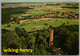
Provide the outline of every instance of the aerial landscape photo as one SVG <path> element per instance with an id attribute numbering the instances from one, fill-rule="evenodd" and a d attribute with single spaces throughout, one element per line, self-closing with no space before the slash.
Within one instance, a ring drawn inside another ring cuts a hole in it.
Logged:
<path id="1" fill-rule="evenodd" d="M 79 55 L 79 4 L 78 0 L 58 0 L 60 1 L 56 0 L 57 1 L 51 0 L 26 0 L 28 1 L 22 0 L 2 0 L 1 5 L 1 25 L 2 23 L 1 28 L 1 54 L 4 55 Z"/>

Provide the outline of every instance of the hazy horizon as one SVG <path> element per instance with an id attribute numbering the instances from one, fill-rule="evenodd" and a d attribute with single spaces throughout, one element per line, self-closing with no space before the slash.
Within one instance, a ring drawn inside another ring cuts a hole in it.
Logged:
<path id="1" fill-rule="evenodd" d="M 80 0 L 1 0 L 2 3 L 7 2 L 78 2 Z"/>

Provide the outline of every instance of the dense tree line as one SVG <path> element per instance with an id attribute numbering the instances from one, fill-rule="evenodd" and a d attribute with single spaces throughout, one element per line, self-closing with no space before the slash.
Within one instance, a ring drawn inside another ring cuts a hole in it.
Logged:
<path id="1" fill-rule="evenodd" d="M 56 27 L 54 28 L 50 26 L 49 29 L 35 30 L 37 31 L 28 32 L 24 30 L 26 29 L 17 27 L 16 26 L 15 31 L 11 31 L 4 29 L 2 29 L 2 54 L 6 55 L 9 54 L 16 54 L 18 53 L 7 53 L 3 52 L 3 49 L 12 48 L 16 48 L 14 49 L 18 48 L 19 50 L 19 48 L 26 49 L 33 49 L 33 53 L 23 53 L 19 52 L 18 54 L 22 55 L 32 55 L 30 54 L 39 55 L 56 55 L 57 53 L 56 51 L 56 53 L 52 51 L 52 48 L 48 46 L 49 44 L 49 31 L 50 27 L 52 29 L 54 29 L 54 42 L 53 40 L 54 44 L 53 46 L 61 48 L 61 52 L 62 51 L 64 52 L 60 54 L 67 55 L 78 55 L 79 51 L 79 26 L 77 25 L 71 25 L 69 26 L 64 26 Z"/>
<path id="2" fill-rule="evenodd" d="M 28 7 L 22 7 L 24 8 L 19 7 L 17 8 L 4 8 L 0 9 L 3 11 L 1 12 L 2 16 L 1 14 L 2 20 L 2 24 L 8 23 L 12 21 L 13 21 L 11 18 L 12 18 L 11 15 L 24 13 L 28 10 L 26 9 L 32 9 Z M 17 17 L 14 17 L 14 20 L 16 20 L 17 20 Z"/>

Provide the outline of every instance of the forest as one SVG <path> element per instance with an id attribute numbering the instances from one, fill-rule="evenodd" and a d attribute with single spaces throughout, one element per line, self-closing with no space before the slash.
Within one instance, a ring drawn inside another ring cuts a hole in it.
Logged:
<path id="1" fill-rule="evenodd" d="M 30 32 L 25 31 L 25 30 L 26 29 L 17 27 L 16 26 L 15 31 L 11 31 L 4 29 L 3 28 L 1 34 L 2 32 L 2 48 L 3 49 L 9 48 L 13 48 L 17 49 L 18 47 L 18 49 L 20 48 L 27 49 L 25 48 L 29 49 L 33 49 L 33 52 L 31 53 L 20 53 L 22 52 L 16 53 L 4 53 L 3 50 L 2 50 L 2 54 L 5 55 L 9 55 L 9 54 L 13 55 L 17 54 L 15 55 L 32 55 L 30 54 L 37 55 L 59 55 L 57 54 L 66 55 L 78 55 L 79 53 L 79 25 L 71 25 L 67 26 L 69 25 L 65 26 L 62 25 L 58 27 L 53 27 L 51 26 L 47 29 L 43 28 L 45 29 L 39 30 L 38 30 Z M 59 50 L 56 51 L 58 52 L 53 52 L 51 47 L 47 46 L 49 45 L 49 35 L 50 37 L 49 33 L 49 29 L 54 29 L 54 42 L 53 40 L 54 44 L 53 46 L 55 47 L 62 48 Z"/>
<path id="2" fill-rule="evenodd" d="M 3 20 L 2 19 L 2 24 L 6 24 L 7 23 L 12 22 L 11 17 L 11 15 L 24 13 L 25 15 L 25 12 L 29 9 L 33 9 L 28 7 L 22 7 L 24 8 L 20 7 L 19 7 L 17 8 L 2 8 L 2 12 L 1 13 L 2 15 L 1 16 Z M 4 16 L 5 16 L 5 17 L 4 18 Z"/>

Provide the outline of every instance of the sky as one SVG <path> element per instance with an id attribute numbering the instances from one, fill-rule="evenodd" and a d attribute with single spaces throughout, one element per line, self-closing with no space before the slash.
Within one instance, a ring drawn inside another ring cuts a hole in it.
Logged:
<path id="1" fill-rule="evenodd" d="M 78 0 L 1 0 L 1 2 L 76 2 L 80 0 Z"/>

